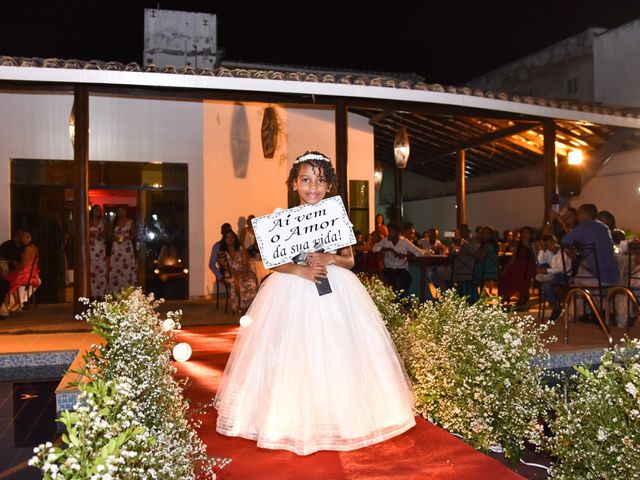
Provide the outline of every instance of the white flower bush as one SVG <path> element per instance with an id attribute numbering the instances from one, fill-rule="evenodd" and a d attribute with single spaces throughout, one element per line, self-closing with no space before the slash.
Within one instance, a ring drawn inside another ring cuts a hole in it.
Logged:
<path id="1" fill-rule="evenodd" d="M 584 366 L 576 367 L 578 373 L 554 406 L 555 417 L 550 420 L 551 436 L 546 445 L 550 454 L 556 459 L 550 471 L 550 479 L 640 479 L 640 381 L 640 340 L 627 340 L 621 345 L 604 352 L 599 368 L 593 372 Z"/>
<path id="2" fill-rule="evenodd" d="M 85 478 L 90 479 L 117 478 L 148 478 L 147 472 L 155 466 L 155 461 L 151 453 L 155 438 L 149 435 L 148 429 L 140 423 L 136 416 L 138 409 L 134 396 L 134 390 L 129 380 L 124 378 L 107 381 L 96 379 L 88 383 L 79 385 L 80 395 L 73 411 L 63 412 L 59 421 L 66 427 L 66 433 L 61 437 L 67 448 L 54 447 L 50 443 L 34 448 L 35 456 L 30 460 L 29 464 L 40 469 L 45 479 Z"/>
<path id="3" fill-rule="evenodd" d="M 438 302 L 419 303 L 414 300 L 399 302 L 394 293 L 377 279 L 369 280 L 364 279 L 364 283 L 386 322 L 412 382 L 416 396 L 416 408 L 421 415 L 453 433 L 458 434 L 474 447 L 485 451 L 496 445 L 502 446 L 511 460 L 520 458 L 526 439 L 537 439 L 543 431 L 539 421 L 547 408 L 550 394 L 543 381 L 545 373 L 543 367 L 549 356 L 546 346 L 552 339 L 543 340 L 542 335 L 549 327 L 548 323 L 538 324 L 533 318 L 510 315 L 502 307 L 481 302 L 471 305 L 451 290 L 442 293 Z"/>
<path id="4" fill-rule="evenodd" d="M 61 420 L 67 428 L 67 433 L 63 440 L 69 452 L 56 451 L 42 455 L 43 449 L 48 451 L 51 447 L 41 446 L 32 463 L 42 470 L 46 478 L 95 478 L 87 473 L 95 471 L 96 479 L 170 479 L 215 478 L 214 467 L 223 468 L 230 460 L 206 457 L 206 447 L 196 433 L 197 425 L 189 420 L 189 405 L 183 395 L 183 383 L 174 379 L 175 367 L 171 364 L 170 349 L 176 341 L 156 311 L 160 301 L 144 294 L 140 288 L 130 288 L 108 298 L 103 302 L 93 302 L 85 313 L 76 317 L 91 324 L 94 332 L 105 338 L 105 344 L 95 345 L 85 357 L 85 366 L 82 372 L 89 384 L 79 387 L 81 391 L 80 400 L 74 411 L 63 413 Z M 69 468 L 61 468 L 75 457 L 83 469 L 75 476 L 67 475 Z M 81 438 L 86 447 L 82 461 L 73 452 L 76 438 Z M 181 311 L 167 313 L 167 317 L 179 328 Z M 123 405 L 118 414 L 104 416 L 101 409 L 111 409 L 114 405 Z M 105 452 L 116 448 L 121 453 L 109 461 L 105 460 Z M 112 470 L 112 464 L 125 465 L 132 470 Z M 94 419 L 94 424 L 82 423 L 87 415 Z"/>

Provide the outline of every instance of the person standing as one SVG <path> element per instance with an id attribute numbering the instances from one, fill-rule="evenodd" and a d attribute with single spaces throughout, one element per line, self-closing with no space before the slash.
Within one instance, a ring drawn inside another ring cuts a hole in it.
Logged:
<path id="1" fill-rule="evenodd" d="M 418 248 L 405 238 L 400 236 L 400 228 L 397 224 L 391 223 L 387 226 L 389 234 L 388 237 L 381 240 L 372 247 L 372 252 L 380 252 L 384 253 L 384 262 L 383 277 L 386 283 L 392 287 L 395 291 L 402 291 L 403 297 L 408 294 L 412 279 L 409 269 L 408 257 L 410 253 L 416 256 L 424 256 L 424 251 Z"/>
<path id="2" fill-rule="evenodd" d="M 213 403 L 218 412 L 216 431 L 224 435 L 257 440 L 257 447 L 288 450 L 300 455 L 307 455 L 320 450 L 347 451 L 378 443 L 407 431 L 415 425 L 413 410 L 413 391 L 389 334 L 375 305 L 356 275 L 349 270 L 354 262 L 351 247 L 344 247 L 335 252 L 314 252 L 309 254 L 304 264 L 289 263 L 273 268 L 274 272 L 263 282 L 247 314 L 251 322 L 240 330 Z M 299 195 L 301 205 L 315 205 L 325 197 L 337 183 L 336 174 L 328 158 L 319 152 L 307 152 L 295 160 L 286 184 Z M 316 286 L 324 278 L 330 281 L 332 292 L 320 296 Z"/>
<path id="3" fill-rule="evenodd" d="M 127 210 L 126 206 L 122 205 L 117 208 L 116 216 L 114 220 L 112 229 L 113 241 L 111 249 L 109 280 L 109 290 L 114 293 L 119 291 L 123 288 L 129 287 L 137 284 L 137 270 L 134 247 L 135 235 L 135 226 L 132 219 L 127 218 Z"/>
<path id="4" fill-rule="evenodd" d="M 91 278 L 91 296 L 95 298 L 101 298 L 105 296 L 107 285 L 106 250 L 104 224 L 101 205 L 93 205 L 90 211 L 89 226 L 89 235 Z"/>

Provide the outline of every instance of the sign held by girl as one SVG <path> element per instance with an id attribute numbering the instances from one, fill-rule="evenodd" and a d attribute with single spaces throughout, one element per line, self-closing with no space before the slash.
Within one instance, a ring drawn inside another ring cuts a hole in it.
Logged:
<path id="1" fill-rule="evenodd" d="M 252 222 L 261 256 L 265 267 L 272 268 L 291 261 L 301 253 L 309 253 L 321 250 L 336 250 L 356 243 L 354 232 L 340 196 L 334 196 L 320 201 L 315 204 L 306 204 L 285 210 L 277 209 L 274 213 L 253 219 Z"/>

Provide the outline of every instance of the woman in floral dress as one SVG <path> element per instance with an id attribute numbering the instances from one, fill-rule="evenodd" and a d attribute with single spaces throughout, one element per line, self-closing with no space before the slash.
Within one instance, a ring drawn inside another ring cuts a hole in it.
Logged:
<path id="1" fill-rule="evenodd" d="M 225 233 L 220 250 L 220 257 L 223 262 L 223 267 L 225 279 L 231 287 L 229 290 L 229 299 L 233 313 L 244 313 L 248 309 L 256 295 L 257 289 L 257 279 L 254 273 L 249 270 L 247 252 L 240 247 L 240 242 L 238 237 L 233 231 Z"/>
<path id="2" fill-rule="evenodd" d="M 113 224 L 113 241 L 111 249 L 109 281 L 109 290 L 114 293 L 119 291 L 124 288 L 137 284 L 137 272 L 135 256 L 133 244 L 135 240 L 135 227 L 132 220 L 127 217 L 127 211 L 125 206 L 120 206 L 117 210 L 117 214 Z"/>
<path id="3" fill-rule="evenodd" d="M 106 291 L 107 283 L 106 252 L 104 225 L 102 209 L 99 205 L 95 205 L 91 208 L 89 226 L 90 234 L 90 258 L 91 280 L 91 297 L 98 298 L 104 297 Z"/>

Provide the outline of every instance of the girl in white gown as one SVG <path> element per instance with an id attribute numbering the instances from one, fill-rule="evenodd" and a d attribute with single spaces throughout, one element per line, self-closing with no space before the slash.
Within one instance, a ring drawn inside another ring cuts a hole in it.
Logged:
<path id="1" fill-rule="evenodd" d="M 214 404 L 218 411 L 217 430 L 221 434 L 257 440 L 257 447 L 288 450 L 300 455 L 306 455 L 321 450 L 352 450 L 382 441 L 402 433 L 414 426 L 413 392 L 394 345 L 371 298 L 356 276 L 349 270 L 354 264 L 350 246 L 335 253 L 312 253 L 305 265 L 287 264 L 279 266 L 263 283 L 247 314 L 252 323 L 240 330 L 217 392 Z M 320 202 L 336 183 L 335 172 L 328 158 L 317 152 L 307 152 L 295 161 L 286 184 L 299 194 L 301 205 Z M 332 292 L 320 297 L 315 285 L 317 277 L 328 277 Z"/>

